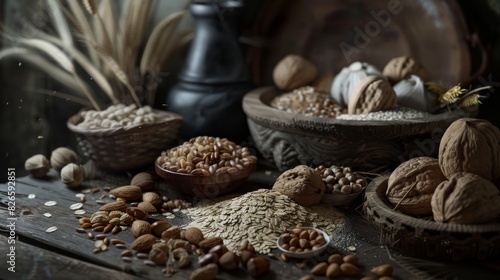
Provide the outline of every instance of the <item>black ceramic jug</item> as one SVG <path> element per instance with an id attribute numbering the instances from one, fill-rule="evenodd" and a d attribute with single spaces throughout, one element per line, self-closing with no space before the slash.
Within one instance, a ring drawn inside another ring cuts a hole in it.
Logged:
<path id="1" fill-rule="evenodd" d="M 250 74 L 237 38 L 238 28 L 238 22 L 242 14 L 242 1 L 211 1 L 207 2 L 197 2 L 190 5 L 190 11 L 194 18 L 196 26 L 194 39 L 191 46 L 184 66 L 179 76 L 179 80 L 169 93 L 167 97 L 168 110 L 183 115 L 183 121 L 179 136 L 185 141 L 195 136 L 206 136 L 225 137 L 232 141 L 239 143 L 246 140 L 249 135 L 246 116 L 242 109 L 242 100 L 244 95 L 253 88 Z"/>

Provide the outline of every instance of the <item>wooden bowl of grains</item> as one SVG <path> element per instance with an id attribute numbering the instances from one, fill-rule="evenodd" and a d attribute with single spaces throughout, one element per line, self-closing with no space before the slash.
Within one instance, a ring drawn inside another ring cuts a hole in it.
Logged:
<path id="1" fill-rule="evenodd" d="M 278 169 L 284 171 L 300 164 L 312 166 L 324 165 L 329 166 L 334 164 L 348 166 L 360 171 L 384 170 L 393 168 L 409 158 L 417 156 L 437 156 L 440 138 L 448 126 L 457 119 L 473 115 L 476 111 L 461 109 L 448 110 L 435 114 L 420 112 L 413 110 L 397 110 L 372 113 L 370 117 L 356 119 L 342 118 L 338 116 L 336 118 L 301 114 L 284 111 L 271 106 L 273 99 L 283 93 L 274 87 L 262 87 L 245 94 L 243 101 L 243 108 L 247 116 L 250 131 L 256 146 L 264 158 L 275 164 Z"/>
<path id="2" fill-rule="evenodd" d="M 225 138 L 220 138 L 204 136 L 193 138 L 179 146 L 174 147 L 162 153 L 155 161 L 155 170 L 158 175 L 166 180 L 167 184 L 182 193 L 193 196 L 207 198 L 213 198 L 230 192 L 241 186 L 254 171 L 256 167 L 257 159 L 246 147 L 242 147 Z"/>

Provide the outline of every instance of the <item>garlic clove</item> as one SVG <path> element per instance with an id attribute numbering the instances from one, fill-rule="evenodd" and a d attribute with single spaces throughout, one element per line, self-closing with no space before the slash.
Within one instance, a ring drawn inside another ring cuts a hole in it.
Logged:
<path id="1" fill-rule="evenodd" d="M 400 81 L 395 84 L 393 88 L 396 94 L 399 106 L 412 108 L 415 109 L 431 113 L 433 113 L 440 109 L 440 108 L 436 100 L 437 96 L 433 93 L 427 90 L 425 87 L 424 81 L 419 77 L 415 75 L 411 75 L 410 78 Z"/>
<path id="2" fill-rule="evenodd" d="M 382 72 L 372 65 L 368 63 L 362 62 L 355 62 L 344 68 L 334 77 L 331 87 L 330 94 L 334 100 L 342 106 L 346 108 L 349 103 L 349 97 L 354 88 L 358 85 L 361 80 L 369 76 L 373 76 L 382 77 Z"/>

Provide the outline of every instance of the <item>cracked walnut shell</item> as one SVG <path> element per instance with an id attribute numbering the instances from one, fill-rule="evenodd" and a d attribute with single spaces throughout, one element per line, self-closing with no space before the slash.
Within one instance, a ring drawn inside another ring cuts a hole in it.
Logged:
<path id="1" fill-rule="evenodd" d="M 348 108 L 348 114 L 364 114 L 393 108 L 397 106 L 397 98 L 396 94 L 388 81 L 380 77 L 374 76 L 369 76 L 362 79 L 349 95 Z"/>
<path id="2" fill-rule="evenodd" d="M 500 178 L 500 132 L 498 128 L 489 122 L 485 120 L 470 118 L 462 118 L 453 122 L 444 133 L 439 148 L 439 161 L 443 174 L 448 178 L 458 172 L 467 172 L 476 174 L 490 181 L 494 182 Z"/>
<path id="3" fill-rule="evenodd" d="M 434 219 L 437 222 L 459 224 L 479 224 L 489 222 L 495 219 L 500 213 L 500 196 L 499 191 L 493 183 L 477 175 L 470 173 L 460 172 L 452 175 L 449 180 L 441 183 L 435 191 L 431 202 Z"/>
<path id="4" fill-rule="evenodd" d="M 305 165 L 299 165 L 282 173 L 277 179 L 272 189 L 286 195 L 302 206 L 309 206 L 320 203 L 325 191 L 325 186 L 320 175 L 312 168 Z"/>
<path id="5" fill-rule="evenodd" d="M 402 163 L 392 172 L 388 180 L 388 187 L 386 193 L 387 199 L 394 205 L 399 205 L 397 209 L 404 213 L 417 216 L 432 215 L 431 199 L 435 190 L 440 183 L 447 179 L 442 173 L 437 159 L 429 157 L 417 157 Z"/>
<path id="6" fill-rule="evenodd" d="M 292 90 L 308 85 L 315 80 L 318 73 L 316 66 L 308 60 L 298 55 L 288 55 L 281 60 L 275 67 L 273 71 L 273 78 L 274 82 L 279 89 L 286 90 Z"/>

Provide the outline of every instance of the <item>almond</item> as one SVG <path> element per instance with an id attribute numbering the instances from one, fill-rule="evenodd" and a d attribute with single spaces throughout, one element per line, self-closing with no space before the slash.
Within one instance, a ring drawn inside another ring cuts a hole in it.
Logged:
<path id="1" fill-rule="evenodd" d="M 144 202 L 148 202 L 155 206 L 155 207 L 159 207 L 161 206 L 163 202 L 159 194 L 158 194 L 154 192 L 147 192 L 142 194 L 142 201 Z"/>
<path id="2" fill-rule="evenodd" d="M 157 221 L 152 224 L 151 225 L 151 229 L 153 234 L 159 237 L 161 237 L 161 236 L 163 232 L 171 227 L 171 224 L 166 221 Z"/>
<path id="3" fill-rule="evenodd" d="M 360 269 L 355 265 L 351 263 L 342 263 L 340 266 L 341 271 L 343 275 L 349 276 L 353 276 L 358 274 L 360 273 Z"/>
<path id="4" fill-rule="evenodd" d="M 150 234 L 145 234 L 138 237 L 138 238 L 133 241 L 130 247 L 132 250 L 145 251 L 151 248 L 156 242 L 156 238 L 154 235 Z"/>
<path id="5" fill-rule="evenodd" d="M 151 226 L 149 223 L 149 222 L 141 220 L 137 220 L 132 223 L 131 230 L 132 233 L 136 238 L 140 236 L 145 234 L 149 234 L 151 231 Z"/>
<path id="6" fill-rule="evenodd" d="M 124 199 L 128 201 L 136 201 L 141 199 L 142 197 L 142 191 L 140 187 L 131 185 L 126 185 L 128 186 L 123 186 L 110 190 L 109 194 L 114 195 L 115 197 Z"/>
<path id="7" fill-rule="evenodd" d="M 113 201 L 115 202 L 110 202 L 101 206 L 99 209 L 101 211 L 109 211 L 107 212 L 116 211 L 125 211 L 127 207 L 126 203 L 121 201 Z"/>
<path id="8" fill-rule="evenodd" d="M 210 250 L 213 247 L 219 244 L 223 244 L 223 242 L 222 238 L 218 237 L 208 237 L 198 243 L 198 246 L 202 249 L 206 250 Z"/>
<path id="9" fill-rule="evenodd" d="M 154 188 L 155 184 L 155 174 L 154 174 L 150 172 L 140 172 L 133 177 L 131 181 L 131 185 L 137 186 L 141 188 L 143 192 L 144 191 L 150 190 Z"/>
<path id="10" fill-rule="evenodd" d="M 336 277 L 337 276 L 341 274 L 341 272 L 339 264 L 335 263 L 331 263 L 327 268 L 326 272 L 326 276 L 330 278 Z"/>
<path id="11" fill-rule="evenodd" d="M 157 211 L 156 207 L 154 205 L 149 202 L 143 202 L 145 201 L 141 202 L 136 206 L 145 212 L 152 213 L 156 213 Z"/>
<path id="12" fill-rule="evenodd" d="M 126 209 L 126 213 L 133 218 L 139 220 L 143 220 L 147 219 L 148 215 L 148 212 L 145 211 L 140 208 L 136 207 L 130 207 Z"/>
<path id="13" fill-rule="evenodd" d="M 212 263 L 205 266 L 198 268 L 192 272 L 189 279 L 192 280 L 211 280 L 215 279 L 218 273 L 218 268 L 217 264 L 213 263 Z"/>
<path id="14" fill-rule="evenodd" d="M 315 275 L 322 276 L 326 275 L 327 267 L 328 269 L 328 264 L 325 262 L 321 262 L 312 268 L 311 273 Z"/>
<path id="15" fill-rule="evenodd" d="M 199 228 L 195 227 L 189 227 L 185 229 L 184 235 L 186 240 L 193 244 L 198 245 L 204 238 L 203 234 Z"/>
<path id="16" fill-rule="evenodd" d="M 229 251 L 225 253 L 219 258 L 219 265 L 224 269 L 229 270 L 233 270 L 237 268 L 239 264 L 239 257 L 234 253 L 230 251 Z"/>
<path id="17" fill-rule="evenodd" d="M 161 234 L 161 238 L 166 241 L 171 240 L 169 239 L 174 239 L 179 237 L 181 229 L 177 226 L 172 226 L 166 230 Z"/>

